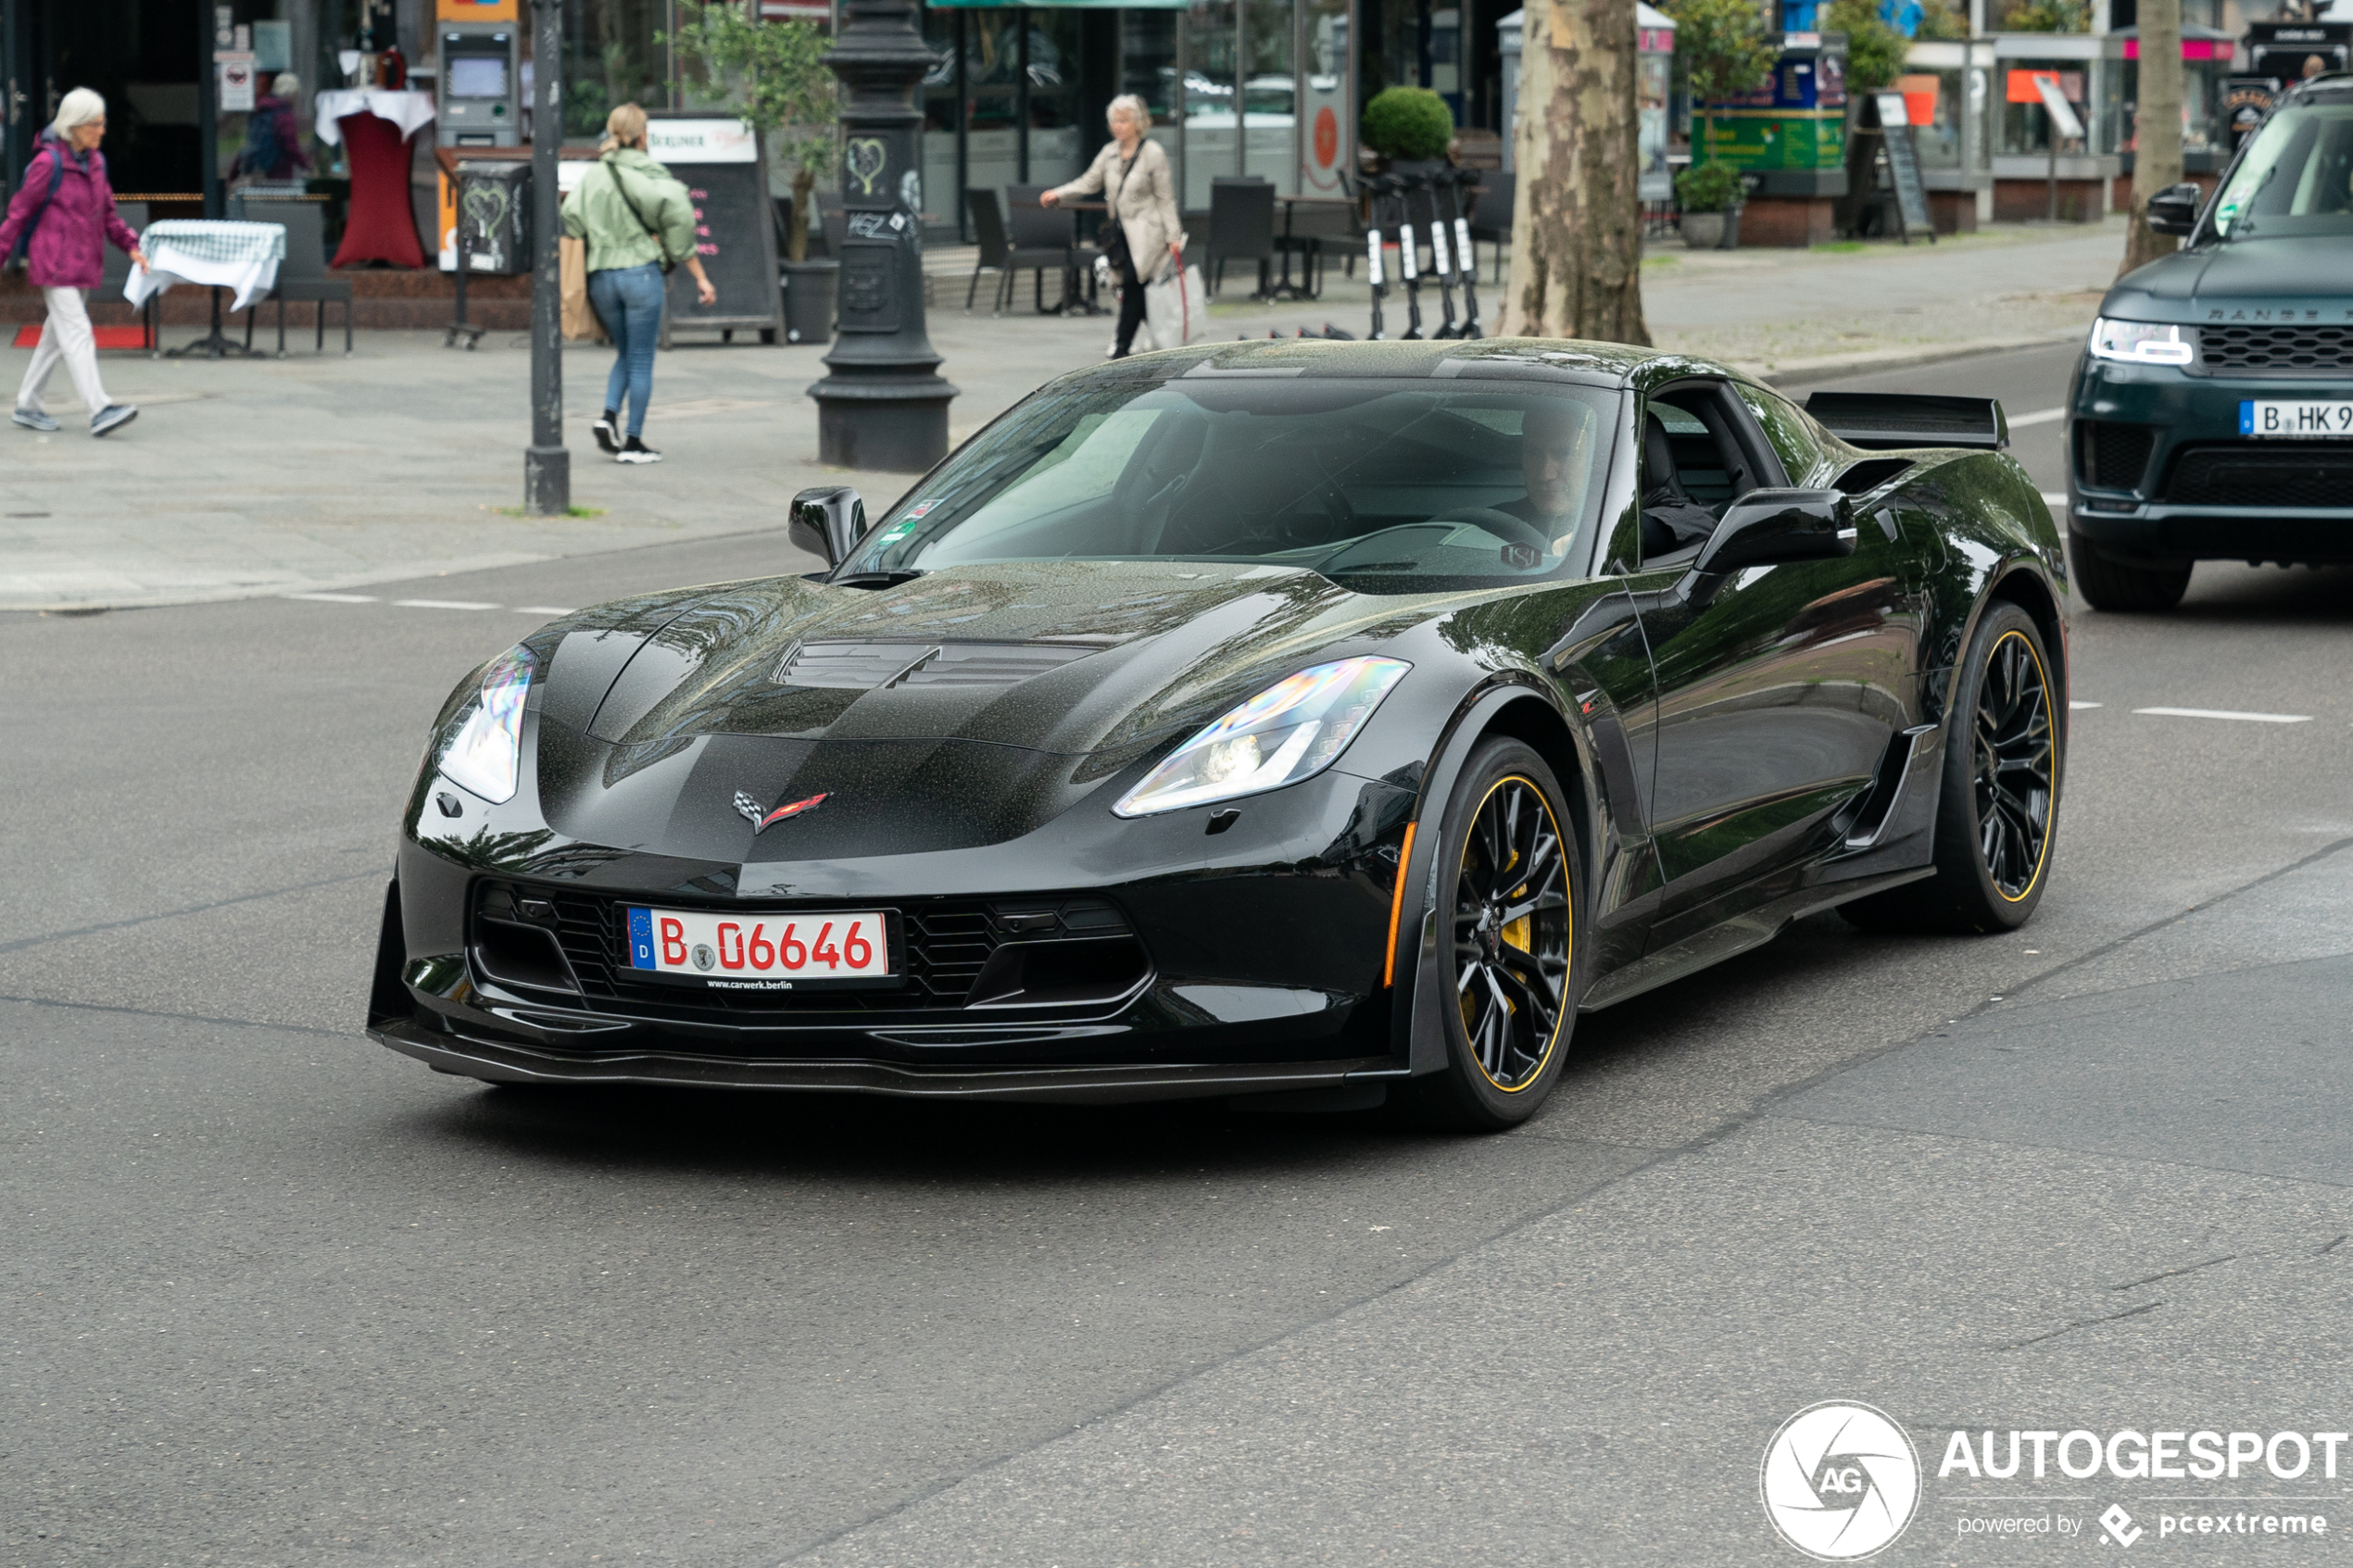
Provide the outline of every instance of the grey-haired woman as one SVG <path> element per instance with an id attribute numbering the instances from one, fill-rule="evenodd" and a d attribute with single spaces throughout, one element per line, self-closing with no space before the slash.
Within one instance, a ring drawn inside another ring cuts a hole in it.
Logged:
<path id="1" fill-rule="evenodd" d="M 1140 95 L 1124 94 L 1114 99 L 1106 112 L 1113 141 L 1101 149 L 1088 170 L 1076 180 L 1040 194 L 1042 205 L 1103 192 L 1114 221 L 1105 224 L 1097 240 L 1117 267 L 1121 286 L 1121 309 L 1113 358 L 1126 357 L 1145 317 L 1145 286 L 1161 276 L 1172 264 L 1180 265 L 1183 239 L 1172 173 L 1165 150 L 1149 138 L 1150 111 Z"/>

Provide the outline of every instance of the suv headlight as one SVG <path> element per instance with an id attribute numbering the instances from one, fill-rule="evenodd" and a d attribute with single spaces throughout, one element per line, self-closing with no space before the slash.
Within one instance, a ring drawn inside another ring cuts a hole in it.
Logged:
<path id="1" fill-rule="evenodd" d="M 437 765 L 441 774 L 493 804 L 504 803 L 516 794 L 523 709 L 534 671 L 533 655 L 520 645 L 493 661 L 484 671 L 477 692 L 461 711 L 463 717 L 443 748 Z"/>
<path id="2" fill-rule="evenodd" d="M 1196 734 L 1156 767 L 1113 808 L 1117 816 L 1134 818 L 1266 791 L 1309 778 L 1334 761 L 1411 664 L 1392 659 L 1363 657 L 1307 668 L 1279 681 Z"/>
<path id="3" fill-rule="evenodd" d="M 2195 343 L 2191 329 L 2170 323 L 2146 323 L 2101 318 L 2095 320 L 2088 345 L 2094 358 L 2125 362 L 2177 366 L 2190 364 L 2195 357 Z"/>

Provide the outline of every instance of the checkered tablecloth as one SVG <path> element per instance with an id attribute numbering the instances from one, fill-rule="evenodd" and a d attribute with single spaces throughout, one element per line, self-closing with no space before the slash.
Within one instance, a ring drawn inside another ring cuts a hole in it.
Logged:
<path id="1" fill-rule="evenodd" d="M 272 288 L 278 268 L 285 254 L 285 230 L 282 224 L 247 221 L 174 220 L 152 223 L 141 236 L 141 247 L 148 258 L 147 270 L 133 268 L 125 286 L 125 296 L 134 307 L 180 282 L 236 289 L 233 309 L 244 309 L 254 297 Z"/>

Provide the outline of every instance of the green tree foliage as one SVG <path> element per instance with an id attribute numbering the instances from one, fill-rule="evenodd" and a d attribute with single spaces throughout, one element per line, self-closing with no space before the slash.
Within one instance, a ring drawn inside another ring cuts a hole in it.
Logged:
<path id="1" fill-rule="evenodd" d="M 816 181 L 835 161 L 837 140 L 837 80 L 823 61 L 829 41 L 812 23 L 797 20 L 753 20 L 742 5 L 724 0 L 679 0 L 680 31 L 659 38 L 698 63 L 709 83 L 760 135 L 769 158 L 790 171 L 795 218 L 787 243 L 790 260 L 806 258 L 807 214 Z"/>
<path id="2" fill-rule="evenodd" d="M 1378 153 L 1393 159 L 1421 160 L 1443 157 L 1456 130 L 1450 108 L 1437 92 L 1416 87 L 1392 87 L 1383 90 L 1367 104 L 1362 119 L 1362 140 Z"/>
<path id="3" fill-rule="evenodd" d="M 2033 32 L 2082 32 L 2088 31 L 2089 6 L 2083 0 L 2019 0 L 2003 13 L 2000 23 L 2001 31 Z"/>
<path id="4" fill-rule="evenodd" d="M 1917 39 L 1938 41 L 1965 39 L 1968 35 L 1967 19 L 1944 0 L 1922 0 L 1922 15 L 1915 35 Z"/>
<path id="5" fill-rule="evenodd" d="M 1910 42 L 1900 31 L 1881 19 L 1878 0 L 1834 0 L 1825 13 L 1824 31 L 1847 34 L 1848 43 L 1846 80 L 1850 94 L 1868 94 L 1886 89 L 1903 70 Z"/>
<path id="6" fill-rule="evenodd" d="M 1712 118 L 1707 109 L 1754 92 L 1768 80 L 1778 56 L 1767 32 L 1763 9 L 1752 0 L 1676 0 L 1665 7 L 1677 24 L 1676 50 L 1684 63 L 1693 102 L 1702 116 L 1702 132 L 1697 161 L 1705 163 L 1712 157 Z"/>

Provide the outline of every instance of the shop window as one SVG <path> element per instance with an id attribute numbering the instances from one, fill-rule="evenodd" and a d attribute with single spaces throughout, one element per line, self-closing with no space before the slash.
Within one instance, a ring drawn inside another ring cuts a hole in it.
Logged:
<path id="1" fill-rule="evenodd" d="M 1021 13 L 1028 22 L 1026 60 L 1028 183 L 1059 185 L 1082 172 L 1107 132 L 1105 127 L 1081 125 L 1081 12 L 1075 9 L 1031 8 Z"/>
<path id="2" fill-rule="evenodd" d="M 1302 63 L 1302 121 L 1299 133 L 1302 188 L 1307 194 L 1345 194 L 1341 177 L 1349 171 L 1355 123 L 1348 71 L 1348 0 L 1302 0 L 1306 58 Z"/>
<path id="3" fill-rule="evenodd" d="M 1183 207 L 1189 211 L 1208 209 L 1212 179 L 1239 173 L 1239 107 L 1237 102 L 1238 59 L 1236 0 L 1194 0 L 1187 18 L 1184 98 L 1185 165 Z"/>
<path id="4" fill-rule="evenodd" d="M 1244 60 L 1241 88 L 1244 143 L 1243 172 L 1266 179 L 1283 194 L 1297 193 L 1299 167 L 1297 132 L 1299 83 L 1294 63 L 1296 19 L 1292 0 L 1242 0 Z"/>

